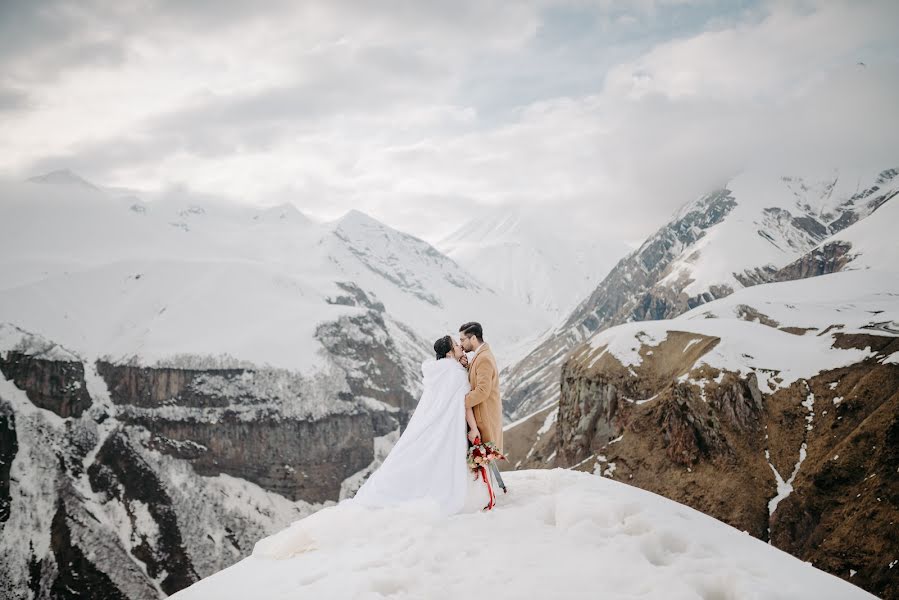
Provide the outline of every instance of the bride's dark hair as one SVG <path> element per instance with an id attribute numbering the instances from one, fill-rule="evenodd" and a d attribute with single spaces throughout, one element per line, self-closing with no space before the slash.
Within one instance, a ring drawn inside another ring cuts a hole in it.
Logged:
<path id="1" fill-rule="evenodd" d="M 434 344 L 434 348 L 436 355 L 437 359 L 445 358 L 447 354 L 453 349 L 453 342 L 451 336 L 447 335 L 437 340 Z"/>

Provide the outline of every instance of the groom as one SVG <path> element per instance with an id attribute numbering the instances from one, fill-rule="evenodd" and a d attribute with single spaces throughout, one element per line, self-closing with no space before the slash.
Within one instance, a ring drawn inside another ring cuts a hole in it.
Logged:
<path id="1" fill-rule="evenodd" d="M 464 351 L 474 353 L 469 362 L 467 355 L 462 355 L 461 362 L 468 369 L 471 391 L 465 396 L 465 408 L 472 408 L 482 442 L 492 441 L 502 453 L 503 432 L 502 427 L 502 406 L 500 397 L 499 376 L 494 355 L 488 344 L 484 342 L 482 326 L 476 322 L 468 322 L 460 327 L 460 342 Z M 490 462 L 489 466 L 499 486 L 506 492 L 506 488 L 495 462 Z M 469 439 L 473 442 L 473 432 L 469 432 Z"/>

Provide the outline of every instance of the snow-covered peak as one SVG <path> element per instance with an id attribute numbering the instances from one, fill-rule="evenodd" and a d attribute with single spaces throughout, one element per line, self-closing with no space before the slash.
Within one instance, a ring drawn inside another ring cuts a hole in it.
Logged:
<path id="1" fill-rule="evenodd" d="M 351 210 L 334 224 L 333 235 L 340 245 L 371 271 L 392 282 L 402 289 L 436 306 L 445 306 L 441 291 L 449 287 L 472 292 L 483 286 L 449 258 L 442 254 L 425 241 L 390 227 L 360 211 Z"/>
<path id="2" fill-rule="evenodd" d="M 353 228 L 360 229 L 372 229 L 377 230 L 390 229 L 389 227 L 367 214 L 357 209 L 351 209 L 335 222 L 337 227 L 349 230 Z"/>
<path id="3" fill-rule="evenodd" d="M 99 191 L 98 187 L 68 169 L 63 169 L 54 171 L 41 175 L 32 177 L 28 179 L 29 182 L 42 184 L 65 185 L 72 185 L 84 187 Z"/>
<path id="4" fill-rule="evenodd" d="M 487 241 L 490 237 L 499 238 L 518 238 L 522 228 L 527 226 L 520 210 L 513 208 L 504 210 L 496 210 L 483 215 L 479 215 L 470 219 L 438 243 L 439 247 L 451 247 L 468 243 L 475 243 Z"/>
<path id="5" fill-rule="evenodd" d="M 512 207 L 477 215 L 436 244 L 442 251 L 499 292 L 517 298 L 543 312 L 553 321 L 568 313 L 598 282 L 627 250 L 623 244 L 598 238 L 594 232 L 570 219 L 545 212 L 529 211 Z"/>
<path id="6" fill-rule="evenodd" d="M 899 190 L 899 171 L 891 169 L 884 171 L 838 170 L 815 176 L 778 176 L 764 172 L 746 172 L 733 179 L 726 188 L 734 202 L 732 210 L 692 244 L 684 248 L 671 266 L 664 281 L 681 288 L 676 282 L 683 282 L 682 291 L 693 298 L 716 286 L 739 290 L 759 271 L 774 271 L 809 251 L 830 235 L 867 216 Z M 701 200 L 687 206 L 680 216 L 701 208 Z"/>
<path id="7" fill-rule="evenodd" d="M 261 215 L 265 220 L 297 223 L 306 224 L 313 222 L 308 217 L 297 208 L 294 204 L 288 202 L 282 204 L 270 207 L 262 210 Z"/>
<path id="8" fill-rule="evenodd" d="M 487 589 L 491 598 L 595 598 L 601 596 L 640 599 L 683 598 L 763 598 L 771 600 L 837 598 L 849 600 L 874 598 L 870 594 L 698 511 L 646 491 L 601 477 L 565 469 L 509 471 L 504 477 L 510 492 L 499 496 L 497 508 L 490 512 L 440 517 L 434 505 L 418 504 L 372 510 L 346 503 L 328 507 L 293 523 L 290 527 L 257 543 L 252 556 L 172 596 L 173 600 L 244 600 L 253 596 L 277 600 L 300 597 L 343 598 L 465 598 Z"/>
<path id="9" fill-rule="evenodd" d="M 218 202 L 179 193 L 147 201 L 126 201 L 95 189 L 78 188 L 78 202 L 70 202 L 73 191 L 63 186 L 40 186 L 29 183 L 0 184 L 0 313 L 3 319 L 65 345 L 85 357 L 135 358 L 150 364 L 181 354 L 210 355 L 228 354 L 243 361 L 305 371 L 321 365 L 321 346 L 316 337 L 317 326 L 366 310 L 344 297 L 346 283 L 378 301 L 388 318 L 401 322 L 415 338 L 427 340 L 456 333 L 461 322 L 480 320 L 506 362 L 513 358 L 502 349 L 517 344 L 548 325 L 526 307 L 501 297 L 427 243 L 355 211 L 336 223 L 322 224 L 308 220 L 290 204 L 265 209 Z M 428 345 L 403 349 L 416 359 L 429 354 Z"/>

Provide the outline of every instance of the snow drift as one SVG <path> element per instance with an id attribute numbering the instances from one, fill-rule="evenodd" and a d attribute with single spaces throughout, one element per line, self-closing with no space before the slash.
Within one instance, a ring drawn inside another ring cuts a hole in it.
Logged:
<path id="1" fill-rule="evenodd" d="M 368 510 L 341 504 L 321 510 L 257 544 L 253 555 L 173 596 L 176 600 L 281 599 L 305 597 L 340 598 L 458 598 L 477 596 L 496 598 L 690 598 L 838 599 L 873 598 L 870 594 L 699 512 L 640 489 L 579 472 L 555 469 L 512 472 L 507 477 L 510 493 L 499 498 L 498 510 L 439 518 L 435 507 L 419 503 L 388 509 Z M 284 560 L 266 559 L 266 549 L 274 545 L 294 547 L 295 556 Z"/>

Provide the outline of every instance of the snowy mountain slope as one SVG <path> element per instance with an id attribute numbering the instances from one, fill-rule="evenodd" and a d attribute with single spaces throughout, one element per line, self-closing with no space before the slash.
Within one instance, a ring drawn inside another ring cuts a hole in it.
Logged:
<path id="1" fill-rule="evenodd" d="M 606 352 L 625 367 L 642 364 L 641 348 L 659 345 L 666 340 L 667 332 L 674 331 L 691 333 L 720 340 L 690 365 L 686 373 L 706 367 L 745 375 L 755 373 L 761 393 L 768 393 L 791 386 L 798 380 L 812 377 L 820 372 L 854 364 L 879 355 L 875 348 L 843 347 L 837 340 L 843 336 L 870 335 L 899 336 L 899 273 L 878 271 L 848 271 L 814 278 L 756 286 L 692 310 L 674 319 L 623 324 L 596 334 L 585 342 L 591 354 L 589 361 L 599 361 Z"/>
<path id="2" fill-rule="evenodd" d="M 313 336 L 317 325 L 354 314 L 353 308 L 332 300 L 345 294 L 338 282 L 350 282 L 385 305 L 385 313 L 426 341 L 457 330 L 460 323 L 478 318 L 502 358 L 504 346 L 519 344 L 548 322 L 536 311 L 521 307 L 474 283 L 475 278 L 422 241 L 389 228 L 355 211 L 334 223 L 317 225 L 289 206 L 263 210 L 223 205 L 186 204 L 165 200 L 155 202 L 125 201 L 82 186 L 26 184 L 5 188 L 0 213 L 0 312 L 5 320 L 47 336 L 87 356 L 133 357 L 152 363 L 174 353 L 229 354 L 239 360 L 293 369 L 321 368 L 321 348 Z M 430 341 L 416 347 L 417 354 L 427 356 Z"/>
<path id="3" fill-rule="evenodd" d="M 63 169 L 47 173 L 43 175 L 32 177 L 28 181 L 41 184 L 62 185 L 71 185 L 80 186 L 94 190 L 101 189 L 67 169 Z"/>
<path id="4" fill-rule="evenodd" d="M 773 275 L 774 280 L 783 281 L 825 274 L 844 270 L 869 269 L 893 270 L 899 258 L 899 245 L 896 241 L 896 223 L 899 223 L 899 202 L 891 201 L 885 203 L 878 209 L 876 217 L 862 220 L 832 236 L 801 257 L 781 269 Z"/>
<path id="5" fill-rule="evenodd" d="M 586 228 L 570 220 L 562 221 L 553 215 L 510 209 L 473 218 L 453 233 L 437 243 L 437 247 L 488 285 L 505 296 L 519 299 L 547 313 L 554 323 L 570 312 L 578 301 L 588 294 L 627 250 L 625 245 L 599 239 Z"/>
<path id="6" fill-rule="evenodd" d="M 755 283 L 759 273 L 774 271 L 810 250 L 825 238 L 866 217 L 899 192 L 899 171 L 891 169 L 883 172 L 841 172 L 823 173 L 815 177 L 775 177 L 765 173 L 743 173 L 726 186 L 737 203 L 726 219 L 712 228 L 687 251 L 673 261 L 661 283 L 670 285 L 679 280 L 688 282 L 681 290 L 691 298 L 717 287 L 736 289 Z M 689 204 L 684 210 L 692 210 Z"/>
<path id="7" fill-rule="evenodd" d="M 763 173 L 744 173 L 723 189 L 685 205 L 669 223 L 645 241 L 641 247 L 620 261 L 602 282 L 550 335 L 521 361 L 504 372 L 505 389 L 504 406 L 511 418 L 519 418 L 557 401 L 560 369 L 569 351 L 595 332 L 620 323 L 673 317 L 713 299 L 727 296 L 737 289 L 777 279 L 778 271 L 853 223 L 866 220 L 899 193 L 899 171 L 892 169 L 877 173 L 835 172 L 822 179 L 774 176 Z"/>
<path id="8" fill-rule="evenodd" d="M 789 599 L 812 598 L 873 598 L 869 594 L 696 511 L 645 491 L 582 473 L 559 469 L 509 473 L 509 494 L 499 498 L 498 508 L 490 513 L 465 514 L 441 519 L 427 505 L 368 511 L 338 505 L 323 510 L 258 543 L 253 555 L 173 596 L 179 600 L 225 600 L 260 596 L 274 600 L 303 596 L 361 598 L 389 595 L 398 598 L 458 598 L 471 595 L 473 588 L 492 597 L 514 599 L 538 597 L 595 598 L 597 594 L 610 597 L 683 599 L 700 597 Z M 266 558 L 267 547 L 293 547 L 296 556 L 281 560 Z"/>
<path id="9" fill-rule="evenodd" d="M 321 242 L 332 262 L 350 279 L 375 291 L 390 314 L 402 315 L 401 320 L 418 332 L 424 331 L 441 333 L 440 328 L 447 333 L 457 335 L 459 324 L 477 319 L 484 326 L 485 336 L 496 350 L 500 363 L 509 365 L 518 356 L 516 349 L 527 345 L 551 323 L 543 312 L 494 290 L 428 244 L 407 234 L 392 229 L 357 211 L 352 211 L 336 223 L 332 234 Z M 384 279 L 394 285 L 383 285 Z"/>

